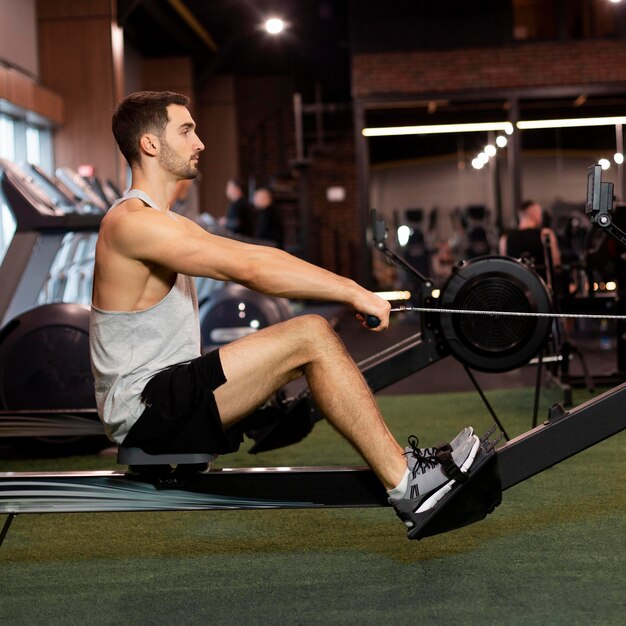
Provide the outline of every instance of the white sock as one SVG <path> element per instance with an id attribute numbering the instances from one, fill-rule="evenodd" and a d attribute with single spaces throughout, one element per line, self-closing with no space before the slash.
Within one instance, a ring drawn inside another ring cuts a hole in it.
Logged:
<path id="1" fill-rule="evenodd" d="M 403 477 L 399 483 L 396 487 L 386 492 L 391 500 L 398 501 L 404 497 L 407 489 L 409 476 L 409 472 L 408 467 Z"/>

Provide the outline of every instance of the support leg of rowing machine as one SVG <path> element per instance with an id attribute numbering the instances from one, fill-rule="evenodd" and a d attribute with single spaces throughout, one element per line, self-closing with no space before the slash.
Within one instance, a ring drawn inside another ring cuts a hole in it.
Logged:
<path id="1" fill-rule="evenodd" d="M 538 357 L 537 366 L 534 395 L 533 412 L 533 417 L 532 426 L 533 428 L 537 426 L 538 415 L 540 395 L 541 391 L 541 385 L 543 370 L 543 351 L 540 351 Z"/>
<path id="2" fill-rule="evenodd" d="M 17 513 L 10 512 L 5 521 L 2 529 L 0 532 L 0 546 L 2 546 L 4 540 L 7 534 L 14 519 L 17 515 Z"/>
<path id="3" fill-rule="evenodd" d="M 467 480 L 461 484 L 457 485 L 431 509 L 421 514 L 414 526 L 407 533 L 409 539 L 419 539 L 457 529 L 482 520 L 500 504 L 502 499 L 502 490 L 499 467 L 498 457 L 495 451 L 495 442 L 490 441 L 488 437 L 492 434 L 493 429 L 481 439 L 481 446 L 475 461 L 469 471 Z"/>
<path id="4" fill-rule="evenodd" d="M 495 412 L 485 396 L 476 379 L 467 365 L 463 365 L 465 371 L 473 384 L 475 388 L 489 412 L 506 440 L 511 440 L 503 425 L 497 416 Z"/>

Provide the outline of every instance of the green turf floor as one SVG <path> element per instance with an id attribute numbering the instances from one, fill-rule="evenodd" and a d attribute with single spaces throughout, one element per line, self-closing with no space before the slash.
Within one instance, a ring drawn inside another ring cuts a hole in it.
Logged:
<path id="1" fill-rule="evenodd" d="M 288 511 L 243 511 L 45 515 L 22 515 L 16 519 L 0 552 L 0 624 L 173 624 L 381 624 L 626 624 L 626 433 L 622 433 L 505 492 L 502 505 L 484 521 L 464 529 L 414 542 L 407 541 L 403 528 L 389 508 Z M 417 433 L 425 446 L 449 437 L 469 422 L 481 433 L 492 423 L 475 393 L 379 397 L 380 405 L 398 439 Z M 358 464 L 358 456 L 325 424 L 318 424 L 307 439 L 294 447 L 253 457 L 243 452 L 220 459 L 223 465 Z M 489 397 L 512 436 L 529 429 L 533 392 L 527 390 L 489 392 Z M 113 468 L 111 459 L 75 457 L 62 459 L 2 460 L 2 471 Z M 544 409 L 556 398 L 546 394 L 542 403 Z"/>

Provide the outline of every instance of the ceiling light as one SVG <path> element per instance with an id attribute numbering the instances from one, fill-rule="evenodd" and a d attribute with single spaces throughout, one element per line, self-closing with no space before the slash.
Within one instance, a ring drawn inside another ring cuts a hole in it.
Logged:
<path id="1" fill-rule="evenodd" d="M 284 30 L 285 26 L 285 22 L 280 18 L 274 17 L 275 18 L 270 18 L 265 21 L 264 27 L 267 33 L 274 35 L 279 34 Z"/>
<path id="2" fill-rule="evenodd" d="M 486 122 L 484 123 L 469 123 L 389 127 L 379 127 L 363 128 L 362 133 L 365 137 L 411 135 L 418 135 L 469 132 L 494 131 L 503 131 L 509 136 L 515 131 L 511 122 Z M 576 127 L 609 126 L 619 124 L 626 124 L 626 116 L 611 116 L 607 117 L 573 118 L 518 121 L 515 125 L 521 130 L 525 130 Z"/>
<path id="3" fill-rule="evenodd" d="M 557 119 L 522 121 L 517 122 L 517 127 L 522 130 L 556 128 L 578 127 L 601 126 L 620 124 L 626 124 L 626 116 L 616 116 L 612 117 L 579 118 L 561 119 Z"/>
<path id="4" fill-rule="evenodd" d="M 601 166 L 602 170 L 606 170 L 610 168 L 610 163 L 608 159 L 603 158 L 598 161 L 598 164 Z"/>
<path id="5" fill-rule="evenodd" d="M 508 142 L 507 138 L 504 136 L 498 136 L 496 139 L 496 143 L 498 147 L 502 148 L 506 147 L 506 146 Z"/>
<path id="6" fill-rule="evenodd" d="M 614 157 L 613 157 L 616 164 L 622 164 L 624 161 L 624 155 L 621 153 L 615 153 Z"/>
<path id="7" fill-rule="evenodd" d="M 495 146 L 494 146 L 490 144 L 486 146 L 485 145 L 484 152 L 488 157 L 492 157 L 495 156 L 497 151 Z"/>
<path id="8" fill-rule="evenodd" d="M 362 134 L 367 137 L 382 136 L 411 135 L 430 134 L 438 134 L 462 132 L 499 131 L 504 131 L 509 134 L 513 132 L 513 125 L 509 122 L 492 122 L 488 123 L 475 123 L 453 124 L 410 126 L 369 128 L 362 129 Z"/>

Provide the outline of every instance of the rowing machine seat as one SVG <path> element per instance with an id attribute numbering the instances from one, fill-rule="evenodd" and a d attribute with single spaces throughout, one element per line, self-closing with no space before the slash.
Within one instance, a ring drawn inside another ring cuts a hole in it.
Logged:
<path id="1" fill-rule="evenodd" d="M 132 471 L 137 471 L 141 472 L 144 466 L 195 466 L 203 465 L 205 469 L 210 467 L 216 456 L 206 453 L 163 454 L 148 454 L 141 449 L 136 447 L 128 447 L 120 446 L 118 449 L 117 460 L 118 464 L 128 465 Z"/>

